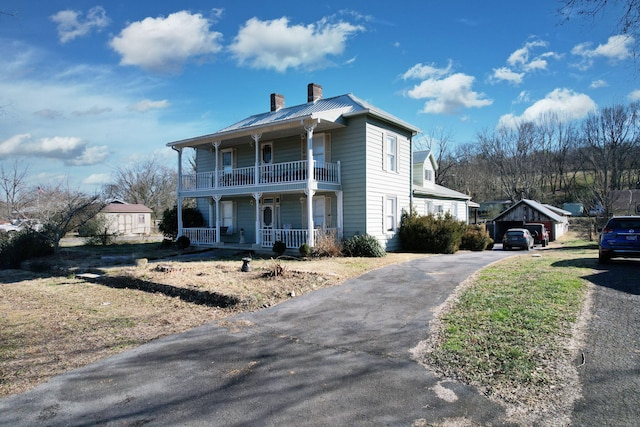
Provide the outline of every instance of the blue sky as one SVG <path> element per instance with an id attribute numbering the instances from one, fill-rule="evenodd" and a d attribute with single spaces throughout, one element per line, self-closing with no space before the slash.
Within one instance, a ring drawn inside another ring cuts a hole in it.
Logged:
<path id="1" fill-rule="evenodd" d="M 270 93 L 284 94 L 286 107 L 305 103 L 307 83 L 321 84 L 325 97 L 351 93 L 422 129 L 426 136 L 443 131 L 451 136 L 452 144 L 475 142 L 477 133 L 522 119 L 534 120 L 540 113 L 555 112 L 569 120 L 580 119 L 595 109 L 640 99 L 640 87 L 630 49 L 634 41 L 615 33 L 615 17 L 601 16 L 594 22 L 574 18 L 563 24 L 556 0 L 536 1 L 400 1 L 391 3 L 366 1 L 319 1 L 314 3 L 284 0 L 276 2 L 148 0 L 96 2 L 84 0 L 57 1 L 7 0 L 0 5 L 0 143 L 0 161 L 8 168 L 16 158 L 28 168 L 31 186 L 64 183 L 91 193 L 110 180 L 114 171 L 153 156 L 175 168 L 178 156 L 165 146 L 167 142 L 212 133 L 250 115 L 268 111 Z"/>

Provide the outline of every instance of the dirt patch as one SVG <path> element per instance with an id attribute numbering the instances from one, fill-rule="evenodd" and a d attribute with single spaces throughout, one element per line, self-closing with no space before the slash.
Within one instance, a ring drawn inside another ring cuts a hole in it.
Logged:
<path id="1" fill-rule="evenodd" d="M 64 252 L 56 258 L 46 261 L 53 267 L 46 273 L 35 273 L 23 270 L 0 270 L 0 397 L 26 391 L 56 375 L 167 335 L 182 332 L 214 320 L 233 331 L 252 326 L 235 322 L 230 317 L 240 312 L 258 310 L 324 287 L 332 286 L 376 268 L 425 256 L 416 254 L 388 254 L 383 258 L 340 258 L 305 260 L 294 259 L 274 260 L 269 257 L 252 259 L 250 272 L 242 272 L 242 255 L 226 253 L 226 259 L 215 259 L 221 255 L 214 251 L 202 254 L 196 258 L 176 257 L 153 261 L 144 251 L 137 249 L 129 253 L 121 251 L 107 256 L 80 251 Z"/>

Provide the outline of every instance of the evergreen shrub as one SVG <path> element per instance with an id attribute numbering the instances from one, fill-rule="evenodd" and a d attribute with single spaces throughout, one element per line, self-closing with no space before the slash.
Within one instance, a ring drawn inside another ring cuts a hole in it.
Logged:
<path id="1" fill-rule="evenodd" d="M 426 216 L 420 216 L 413 212 L 411 213 L 403 213 L 399 234 L 403 250 L 411 252 L 422 253 L 438 253 L 451 254 L 456 252 L 460 247 L 466 227 L 464 223 L 456 220 L 448 213 L 441 215 L 435 216 L 431 214 Z"/>
<path id="2" fill-rule="evenodd" d="M 343 250 L 345 255 L 353 257 L 385 257 L 386 252 L 377 239 L 373 236 L 366 234 L 361 235 L 356 235 L 344 241 Z"/>

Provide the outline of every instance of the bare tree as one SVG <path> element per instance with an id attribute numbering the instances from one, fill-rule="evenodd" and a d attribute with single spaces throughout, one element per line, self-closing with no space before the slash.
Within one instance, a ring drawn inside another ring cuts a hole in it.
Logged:
<path id="1" fill-rule="evenodd" d="M 640 125 L 637 121 L 640 117 L 640 104 L 634 103 L 629 105 L 616 105 L 612 107 L 605 108 L 600 112 L 591 114 L 585 121 L 583 127 L 583 148 L 582 153 L 589 170 L 584 176 L 591 176 L 593 181 L 590 194 L 586 195 L 591 199 L 582 201 L 587 207 L 598 203 L 604 208 L 606 216 L 612 212 L 612 191 L 628 188 L 631 183 L 625 183 L 623 178 L 633 164 L 633 157 L 640 147 Z"/>
<path id="2" fill-rule="evenodd" d="M 501 183 L 502 191 L 512 202 L 525 198 L 535 199 L 540 193 L 539 176 L 535 168 L 535 155 L 538 151 L 539 137 L 536 126 L 531 122 L 522 122 L 515 128 L 503 127 L 491 133 L 484 132 L 478 135 L 478 139 L 482 155 L 497 176 Z"/>
<path id="3" fill-rule="evenodd" d="M 22 213 L 30 201 L 27 194 L 26 179 L 28 171 L 28 166 L 22 167 L 16 159 L 10 168 L 5 168 L 4 164 L 0 162 L 0 188 L 5 204 L 6 211 L 5 215 L 7 219 L 22 216 Z"/>
<path id="4" fill-rule="evenodd" d="M 121 167 L 117 169 L 114 175 L 115 182 L 105 187 L 105 194 L 107 198 L 117 198 L 129 203 L 136 203 L 143 204 L 152 209 L 157 216 L 161 216 L 163 211 L 172 207 L 176 203 L 177 171 L 161 164 L 157 157 L 153 157 L 147 160 L 137 163 L 129 167 Z"/>
<path id="5" fill-rule="evenodd" d="M 81 227 L 96 216 L 104 207 L 105 203 L 101 201 L 99 195 L 90 196 L 82 192 L 66 188 L 61 184 L 54 187 L 47 187 L 41 188 L 41 202 L 39 219 L 45 226 L 41 232 L 52 242 L 54 248 L 54 252 L 58 252 L 60 240 L 68 233 Z"/>

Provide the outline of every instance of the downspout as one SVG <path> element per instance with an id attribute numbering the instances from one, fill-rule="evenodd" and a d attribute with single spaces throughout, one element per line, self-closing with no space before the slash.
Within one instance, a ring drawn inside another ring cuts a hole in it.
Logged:
<path id="1" fill-rule="evenodd" d="M 414 173 L 413 168 L 414 170 L 413 163 L 413 149 L 412 145 L 413 139 L 413 135 L 409 138 L 410 150 L 410 166 L 409 164 L 410 170 L 410 202 L 409 209 L 410 207 L 409 216 L 413 211 L 413 175 Z"/>

